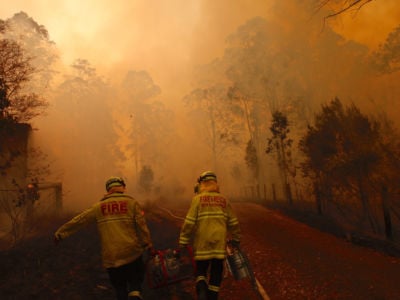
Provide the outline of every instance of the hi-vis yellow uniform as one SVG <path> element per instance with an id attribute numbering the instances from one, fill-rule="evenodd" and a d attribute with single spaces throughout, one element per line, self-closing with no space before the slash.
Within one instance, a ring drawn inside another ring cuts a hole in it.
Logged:
<path id="1" fill-rule="evenodd" d="M 151 242 L 150 233 L 145 220 L 144 215 L 137 201 L 125 194 L 121 193 L 113 193 L 105 196 L 102 200 L 61 226 L 55 233 L 56 237 L 63 239 L 71 235 L 89 223 L 96 221 L 100 237 L 102 250 L 102 260 L 105 268 L 118 267 L 134 261 L 142 254 L 146 248 L 151 246 Z"/>
<path id="2" fill-rule="evenodd" d="M 226 241 L 228 233 L 230 232 L 233 240 L 240 241 L 240 229 L 238 220 L 233 212 L 229 201 L 215 189 L 211 189 L 208 191 L 203 191 L 199 194 L 193 197 L 190 208 L 185 218 L 181 231 L 178 244 L 185 245 L 190 244 L 193 237 L 194 260 L 206 260 L 214 258 L 219 259 L 224 259 L 226 255 Z"/>

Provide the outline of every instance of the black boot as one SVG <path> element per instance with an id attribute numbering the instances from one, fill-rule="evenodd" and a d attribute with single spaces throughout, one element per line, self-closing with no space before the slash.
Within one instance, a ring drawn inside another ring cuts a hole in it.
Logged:
<path id="1" fill-rule="evenodd" d="M 207 294 L 208 286 L 206 282 L 203 280 L 201 280 L 197 282 L 196 287 L 197 299 L 200 300 L 207 300 Z"/>
<path id="2" fill-rule="evenodd" d="M 218 292 L 209 290 L 207 292 L 207 300 L 217 300 L 218 298 Z"/>

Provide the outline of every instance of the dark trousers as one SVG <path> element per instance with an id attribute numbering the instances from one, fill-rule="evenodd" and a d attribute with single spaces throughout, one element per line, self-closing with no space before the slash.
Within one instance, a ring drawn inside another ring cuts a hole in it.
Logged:
<path id="1" fill-rule="evenodd" d="M 133 291 L 142 292 L 142 284 L 144 280 L 145 266 L 141 255 L 140 257 L 131 263 L 114 268 L 108 268 L 107 271 L 109 275 L 110 281 L 116 292 L 117 298 L 119 300 L 128 300 L 128 293 Z"/>
<path id="2" fill-rule="evenodd" d="M 196 276 L 197 280 L 204 278 L 204 279 L 208 278 L 208 282 L 206 281 L 208 288 L 208 299 L 217 299 L 220 286 L 221 286 L 223 275 L 223 267 L 224 259 L 212 259 L 210 260 L 196 260 Z M 202 283 L 198 281 L 198 287 L 201 287 Z M 207 276 L 209 270 L 209 277 Z"/>

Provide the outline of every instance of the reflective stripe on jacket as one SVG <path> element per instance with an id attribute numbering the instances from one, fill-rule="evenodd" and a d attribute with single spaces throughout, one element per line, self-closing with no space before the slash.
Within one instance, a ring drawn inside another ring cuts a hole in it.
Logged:
<path id="1" fill-rule="evenodd" d="M 59 228 L 55 234 L 62 239 L 69 236 L 88 224 L 92 222 L 97 222 L 98 231 L 100 236 L 102 251 L 102 260 L 105 268 L 116 267 L 126 264 L 133 261 L 143 254 L 144 250 L 151 245 L 150 233 L 145 220 L 143 213 L 138 202 L 128 195 L 121 193 L 114 193 L 105 196 L 102 200 L 72 219 Z"/>
<path id="2" fill-rule="evenodd" d="M 183 245 L 190 244 L 193 237 L 194 258 L 197 260 L 205 260 L 214 258 L 221 259 L 225 258 L 226 254 L 226 241 L 228 233 L 231 233 L 232 239 L 240 241 L 240 229 L 238 220 L 233 212 L 229 201 L 222 195 L 218 192 L 214 191 L 204 191 L 193 197 L 191 204 L 180 233 L 179 243 Z"/>

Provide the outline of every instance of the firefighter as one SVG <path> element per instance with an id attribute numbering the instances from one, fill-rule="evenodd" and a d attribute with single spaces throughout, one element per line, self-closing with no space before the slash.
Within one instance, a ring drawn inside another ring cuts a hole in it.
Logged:
<path id="1" fill-rule="evenodd" d="M 199 191 L 193 198 L 180 232 L 179 243 L 180 247 L 186 247 L 189 243 L 193 243 L 194 257 L 196 264 L 196 288 L 197 298 L 202 300 L 207 299 L 211 300 L 218 299 L 218 295 L 222 281 L 224 260 L 226 256 L 226 243 L 229 234 L 232 241 L 235 245 L 239 245 L 240 239 L 240 230 L 239 223 L 237 218 L 232 210 L 231 205 L 227 198 L 220 193 L 216 174 L 210 171 L 201 174 L 198 179 Z"/>
<path id="2" fill-rule="evenodd" d="M 150 233 L 145 220 L 144 214 L 138 202 L 133 198 L 125 193 L 126 187 L 124 180 L 119 177 L 112 177 L 106 181 L 105 187 L 107 192 L 101 200 L 90 208 L 86 210 L 63 225 L 55 232 L 55 240 L 56 244 L 76 232 L 87 224 L 96 221 L 101 242 L 103 266 L 107 269 L 110 281 L 116 292 L 117 300 L 136 299 L 141 299 L 142 284 L 144 280 L 145 268 L 143 259 L 143 255 L 152 252 L 152 243 Z"/>

